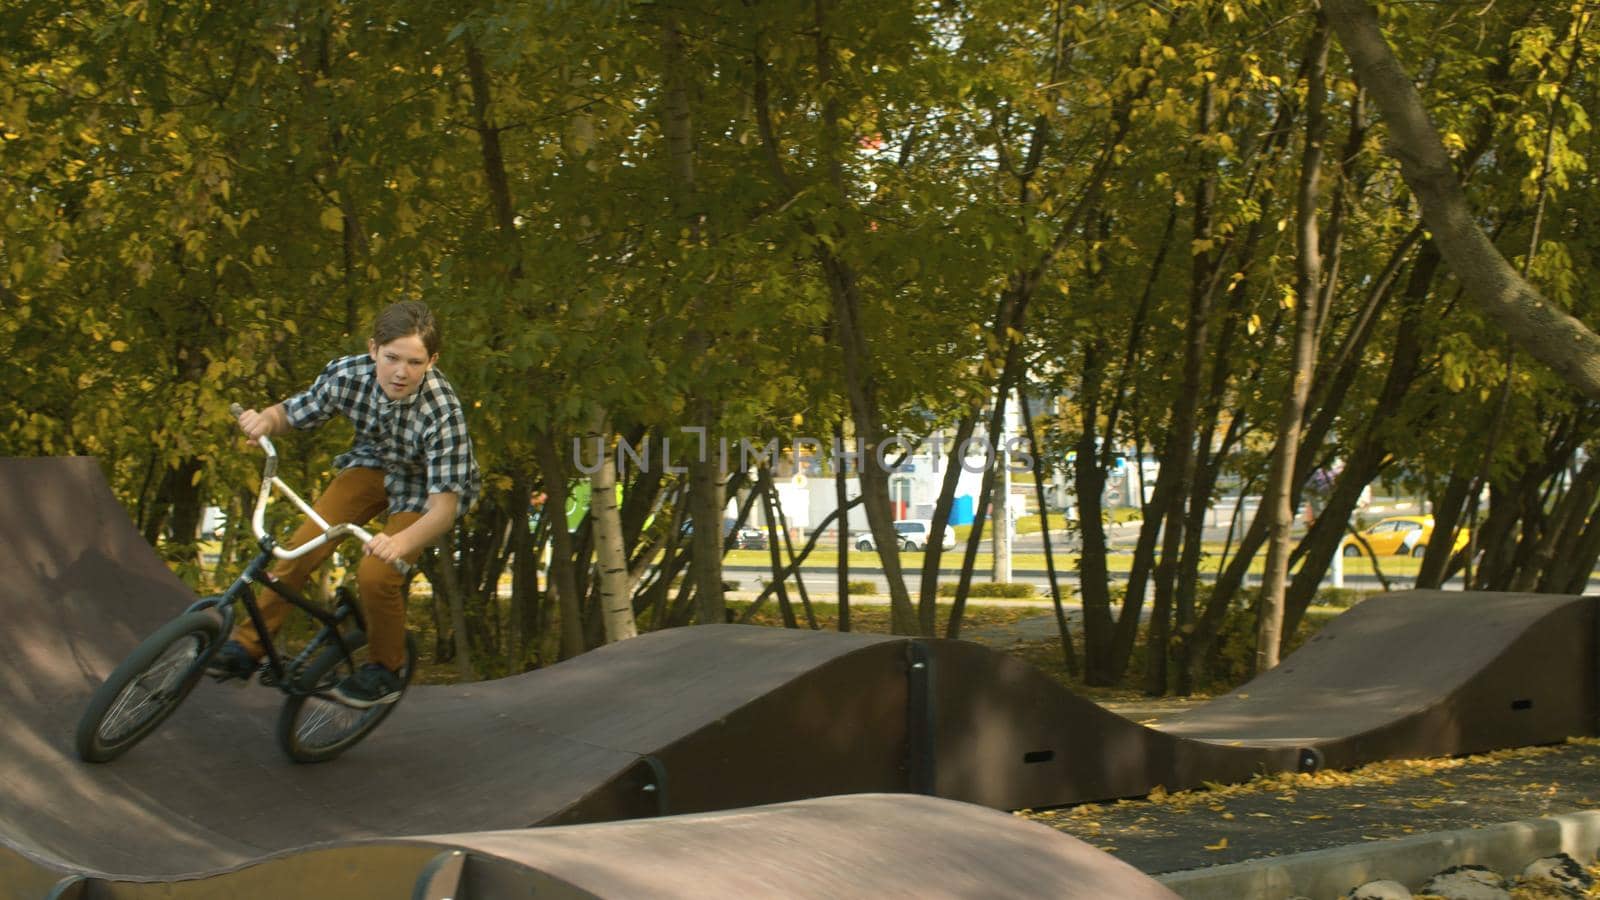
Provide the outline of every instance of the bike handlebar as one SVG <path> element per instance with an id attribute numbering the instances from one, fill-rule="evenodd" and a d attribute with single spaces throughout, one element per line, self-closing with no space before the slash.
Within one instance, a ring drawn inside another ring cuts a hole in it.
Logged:
<path id="1" fill-rule="evenodd" d="M 278 460 L 276 451 L 269 437 L 264 435 L 256 439 L 265 456 L 261 485 L 251 522 L 253 530 L 258 540 L 266 540 L 265 513 L 274 487 L 324 530 L 322 534 L 293 549 L 287 549 L 274 545 L 272 551 L 275 556 L 282 559 L 296 559 L 322 546 L 342 540 L 346 535 L 354 536 L 365 546 L 373 540 L 374 535 L 357 525 L 350 523 L 331 525 L 275 474 Z M 389 563 L 402 574 L 408 574 L 413 568 L 404 560 L 394 560 Z M 238 402 L 229 405 L 229 413 L 237 420 L 245 410 Z"/>

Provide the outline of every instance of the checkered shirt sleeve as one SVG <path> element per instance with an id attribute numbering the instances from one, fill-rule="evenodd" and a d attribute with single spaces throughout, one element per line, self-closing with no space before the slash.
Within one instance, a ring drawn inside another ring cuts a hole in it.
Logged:
<path id="1" fill-rule="evenodd" d="M 363 378 L 362 363 L 371 361 L 366 356 L 356 355 L 332 360 L 308 389 L 287 399 L 283 403 L 289 424 L 296 429 L 310 429 L 324 424 L 335 414 L 344 414 L 355 423 L 358 431 L 364 430 L 363 425 L 376 421 L 378 412 L 370 397 L 370 378 Z"/>
<path id="2" fill-rule="evenodd" d="M 454 492 L 459 498 L 461 511 L 465 512 L 478 493 L 479 472 L 476 464 L 463 410 L 451 391 L 448 402 L 435 404 L 433 420 L 425 438 L 427 465 L 427 494 Z"/>

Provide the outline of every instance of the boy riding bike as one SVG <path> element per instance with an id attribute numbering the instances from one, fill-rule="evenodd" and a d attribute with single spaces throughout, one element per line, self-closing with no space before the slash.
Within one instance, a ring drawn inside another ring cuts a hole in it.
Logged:
<path id="1" fill-rule="evenodd" d="M 308 389 L 262 411 L 246 409 L 237 417 L 240 428 L 251 440 L 319 426 L 338 412 L 356 426 L 353 447 L 333 461 L 338 473 L 312 507 L 330 524 L 364 523 L 387 510 L 385 527 L 367 546 L 357 572 L 359 596 L 367 620 L 372 661 L 331 689 L 328 695 L 349 706 L 365 708 L 398 700 L 403 686 L 396 673 L 405 663 L 404 578 L 393 562 L 412 563 L 469 508 L 479 492 L 480 478 L 460 401 L 444 376 L 435 368 L 441 339 L 435 318 L 423 302 L 405 301 L 389 305 L 375 318 L 366 353 L 334 359 Z M 246 617 L 208 663 L 207 672 L 221 679 L 251 677 L 264 651 L 255 627 Z M 268 576 L 297 591 L 335 548 L 329 544 L 302 557 L 278 562 Z M 274 634 L 288 613 L 288 603 L 271 590 L 263 590 L 258 601 L 266 628 Z M 297 529 L 287 546 L 296 547 L 323 533 L 320 525 L 308 520 Z"/>

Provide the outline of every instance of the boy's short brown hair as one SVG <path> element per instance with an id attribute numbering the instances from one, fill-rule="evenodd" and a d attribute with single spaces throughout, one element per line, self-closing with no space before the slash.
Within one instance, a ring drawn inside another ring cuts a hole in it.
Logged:
<path id="1" fill-rule="evenodd" d="M 421 339 L 430 357 L 438 353 L 442 342 L 438 324 L 430 309 L 422 301 L 408 300 L 393 303 L 378 314 L 373 323 L 371 338 L 376 345 L 381 346 L 399 338 L 415 335 Z"/>

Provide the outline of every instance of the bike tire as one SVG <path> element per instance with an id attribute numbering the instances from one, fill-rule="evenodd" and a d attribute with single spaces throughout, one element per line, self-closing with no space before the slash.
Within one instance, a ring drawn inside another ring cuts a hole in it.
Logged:
<path id="1" fill-rule="evenodd" d="M 184 612 L 153 633 L 129 654 L 93 693 L 77 727 L 75 742 L 78 756 L 86 762 L 101 763 L 111 761 L 141 741 L 180 705 L 204 673 L 204 665 L 221 641 L 223 617 L 213 609 Z"/>
<path id="2" fill-rule="evenodd" d="M 400 701 L 356 709 L 315 694 L 295 694 L 286 699 L 277 724 L 277 737 L 281 749 L 296 763 L 316 763 L 332 760 L 366 737 L 390 714 Z M 335 644 L 322 650 L 295 678 L 297 689 L 310 690 L 312 686 L 331 687 L 355 670 L 339 647 Z M 406 664 L 399 674 L 402 682 L 402 700 L 416 667 L 417 651 L 414 639 L 409 632 L 406 636 Z M 359 650 L 365 647 L 366 635 L 355 629 L 344 637 L 358 665 L 363 660 Z"/>

